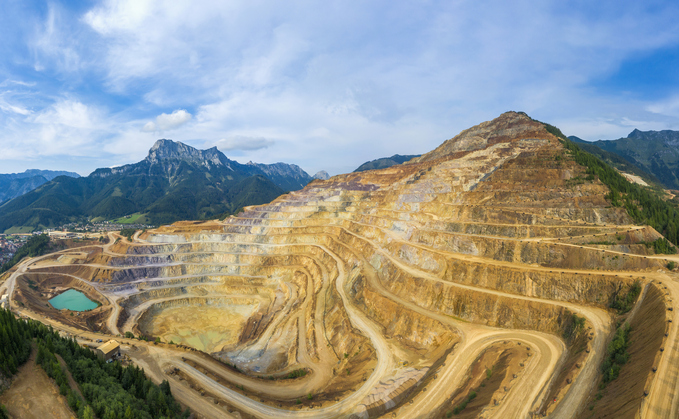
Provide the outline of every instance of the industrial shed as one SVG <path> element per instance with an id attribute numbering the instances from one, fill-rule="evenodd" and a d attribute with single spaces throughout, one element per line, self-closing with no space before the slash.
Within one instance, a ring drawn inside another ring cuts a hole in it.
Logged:
<path id="1" fill-rule="evenodd" d="M 111 340 L 99 346 L 96 351 L 98 356 L 102 359 L 106 361 L 120 355 L 120 347 L 119 343 L 113 340 Z"/>

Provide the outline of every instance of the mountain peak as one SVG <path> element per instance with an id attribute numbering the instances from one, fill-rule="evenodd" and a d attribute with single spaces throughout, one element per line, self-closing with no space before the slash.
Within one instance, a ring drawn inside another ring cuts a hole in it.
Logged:
<path id="1" fill-rule="evenodd" d="M 160 149 L 171 147 L 171 145 L 175 143 L 174 141 L 166 139 L 158 139 L 151 148 L 150 151 L 154 151 Z"/>
<path id="2" fill-rule="evenodd" d="M 326 180 L 330 178 L 330 176 L 327 171 L 323 170 L 319 171 L 312 177 L 315 179 Z"/>
<path id="3" fill-rule="evenodd" d="M 642 131 L 635 128 L 628 136 L 627 138 L 635 140 L 642 140 L 646 142 L 651 141 L 656 141 L 664 143 L 666 146 L 675 147 L 679 145 L 679 131 L 666 130 L 656 131 L 652 130 L 646 131 Z"/>
<path id="4" fill-rule="evenodd" d="M 455 153 L 481 150 L 499 143 L 512 142 L 523 139 L 553 138 L 542 123 L 534 120 L 522 112 L 509 111 L 490 121 L 487 121 L 465 130 L 453 138 L 446 141 L 432 151 L 410 161 L 419 162 L 429 161 L 448 156 Z"/>
<path id="5" fill-rule="evenodd" d="M 420 155 L 404 155 L 396 154 L 389 157 L 381 158 L 377 159 L 364 163 L 353 172 L 359 172 L 371 170 L 380 169 L 391 167 L 395 165 L 406 163 L 414 158 L 420 157 Z"/>
<path id="6" fill-rule="evenodd" d="M 643 134 L 643 132 L 635 128 L 628 136 L 628 138 L 638 138 L 642 136 Z"/>
<path id="7" fill-rule="evenodd" d="M 199 150 L 183 143 L 174 141 L 167 139 L 158 139 L 151 148 L 148 155 L 145 160 L 151 163 L 158 163 L 165 160 L 182 160 L 205 164 L 211 163 L 215 165 L 228 165 L 228 159 L 215 147 L 205 150 Z"/>

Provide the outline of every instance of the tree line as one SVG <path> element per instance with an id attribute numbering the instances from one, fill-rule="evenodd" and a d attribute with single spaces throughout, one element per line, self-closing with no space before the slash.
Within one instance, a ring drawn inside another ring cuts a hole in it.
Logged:
<path id="1" fill-rule="evenodd" d="M 9 379 L 18 372 L 18 367 L 25 363 L 29 358 L 31 350 L 32 329 L 24 322 L 16 321 L 12 313 L 4 309 L 0 311 L 0 374 Z M 0 419 L 5 419 L 9 418 L 8 414 L 4 406 L 0 405 Z"/>

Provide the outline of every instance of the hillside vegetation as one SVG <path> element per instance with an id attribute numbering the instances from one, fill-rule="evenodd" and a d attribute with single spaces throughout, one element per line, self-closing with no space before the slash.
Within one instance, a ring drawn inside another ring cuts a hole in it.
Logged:
<path id="1" fill-rule="evenodd" d="M 22 173 L 0 174 L 0 202 L 4 202 L 22 195 L 59 176 L 80 177 L 77 173 L 72 172 L 30 169 Z"/>
<path id="2" fill-rule="evenodd" d="M 590 143 L 591 145 L 620 156 L 637 166 L 654 175 L 667 189 L 679 189 L 679 151 L 677 147 L 679 143 L 679 132 L 667 130 L 663 131 L 642 131 L 634 129 L 627 137 L 614 140 L 601 140 Z"/>
<path id="3" fill-rule="evenodd" d="M 618 154 L 603 149 L 591 143 L 574 136 L 569 136 L 568 139 L 577 144 L 578 147 L 583 150 L 598 157 L 603 161 L 622 172 L 629 173 L 638 176 L 651 185 L 658 187 L 665 187 L 659 179 L 653 174 L 635 164 Z"/>
<path id="4" fill-rule="evenodd" d="M 576 144 L 570 140 L 557 128 L 548 124 L 544 124 L 549 131 L 560 138 L 568 152 L 572 155 L 577 163 L 587 168 L 587 175 L 592 177 L 596 176 L 611 190 L 607 197 L 614 207 L 624 207 L 633 220 L 639 224 L 648 224 L 659 232 L 675 245 L 679 244 L 679 238 L 677 228 L 679 224 L 679 211 L 648 188 L 630 182 L 611 166 L 605 163 L 598 157 L 583 150 Z"/>

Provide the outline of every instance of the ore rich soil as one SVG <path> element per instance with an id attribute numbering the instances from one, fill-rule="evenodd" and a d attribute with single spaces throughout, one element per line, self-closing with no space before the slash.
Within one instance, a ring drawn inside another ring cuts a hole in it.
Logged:
<path id="1" fill-rule="evenodd" d="M 202 351 L 209 352 L 216 352 L 237 343 L 240 332 L 249 316 L 253 314 L 255 307 L 250 305 L 223 305 L 219 306 L 174 307 L 159 309 L 154 309 L 154 315 L 144 324 L 140 324 L 141 332 L 154 337 L 160 337 L 162 341 L 188 345 Z"/>

